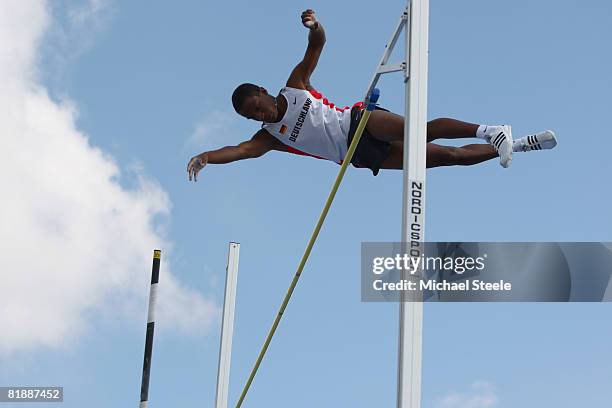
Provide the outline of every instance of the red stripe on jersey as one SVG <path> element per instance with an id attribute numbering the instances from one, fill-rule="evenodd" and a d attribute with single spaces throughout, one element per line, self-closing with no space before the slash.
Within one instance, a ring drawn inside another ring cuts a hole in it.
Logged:
<path id="1" fill-rule="evenodd" d="M 312 96 L 317 99 L 321 99 L 322 95 L 319 93 L 314 89 L 310 89 L 309 91 Z"/>
<path id="2" fill-rule="evenodd" d="M 309 93 L 316 99 L 318 100 L 323 99 L 322 103 L 327 106 L 328 106 L 332 109 L 335 109 L 340 112 L 344 112 L 346 109 L 350 109 L 349 106 L 345 106 L 344 108 L 340 108 L 336 106 L 332 103 L 320 93 L 314 89 L 308 89 Z M 359 101 L 354 104 L 353 107 L 358 107 L 362 110 L 364 106 L 363 102 Z"/>

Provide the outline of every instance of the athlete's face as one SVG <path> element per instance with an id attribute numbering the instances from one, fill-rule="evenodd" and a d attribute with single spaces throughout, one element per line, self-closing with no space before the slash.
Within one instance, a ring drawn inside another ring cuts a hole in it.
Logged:
<path id="1" fill-rule="evenodd" d="M 274 98 L 267 93 L 265 89 L 259 91 L 258 94 L 247 97 L 239 113 L 242 116 L 248 119 L 252 119 L 261 122 L 274 122 L 278 113 Z"/>

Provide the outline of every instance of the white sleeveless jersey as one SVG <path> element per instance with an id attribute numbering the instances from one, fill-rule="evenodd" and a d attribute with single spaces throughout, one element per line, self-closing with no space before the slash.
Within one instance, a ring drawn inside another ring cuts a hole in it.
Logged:
<path id="1" fill-rule="evenodd" d="M 291 153 L 304 154 L 341 163 L 347 151 L 347 143 L 350 124 L 350 107 L 338 108 L 315 90 L 304 90 L 286 87 L 279 92 L 287 101 L 287 109 L 281 121 L 274 123 L 264 123 L 262 127 L 288 147 Z"/>

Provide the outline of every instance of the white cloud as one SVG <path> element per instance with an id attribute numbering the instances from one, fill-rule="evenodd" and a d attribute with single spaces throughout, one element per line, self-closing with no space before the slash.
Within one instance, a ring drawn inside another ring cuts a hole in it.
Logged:
<path id="1" fill-rule="evenodd" d="M 483 381 L 476 381 L 471 386 L 469 391 L 465 392 L 454 392 L 450 393 L 439 400 L 436 405 L 437 408 L 489 408 L 497 406 L 498 398 L 492 385 Z"/>
<path id="2" fill-rule="evenodd" d="M 84 133 L 76 127 L 77 107 L 71 101 L 54 102 L 37 79 L 37 61 L 41 40 L 53 24 L 47 4 L 41 0 L 2 0 L 0 16 L 0 110 L 3 114 L 0 123 L 0 184 L 2 191 L 0 202 L 0 292 L 0 358 L 16 352 L 29 352 L 44 348 L 61 348 L 77 340 L 91 328 L 91 316 L 107 314 L 117 319 L 131 318 L 127 311 L 147 296 L 152 248 L 172 248 L 159 229 L 157 219 L 169 216 L 171 206 L 169 198 L 160 186 L 137 169 L 126 176 L 134 177 L 136 188 L 122 188 L 118 181 L 123 175 L 111 156 L 91 144 Z M 191 331 L 206 329 L 217 318 L 219 311 L 216 305 L 178 282 L 171 274 L 166 251 L 161 274 L 158 320 L 164 320 L 162 326 Z M 92 18 L 99 1 L 90 1 L 89 11 L 74 15 L 76 19 Z M 145 310 L 139 310 L 138 317 L 144 325 Z"/>
<path id="3" fill-rule="evenodd" d="M 244 135 L 237 132 L 236 119 L 238 114 L 215 110 L 208 113 L 196 124 L 194 130 L 186 142 L 186 148 L 194 148 L 202 150 L 206 150 L 217 149 L 222 146 L 234 144 L 244 141 Z"/>
<path id="4" fill-rule="evenodd" d="M 82 25 L 80 26 L 89 25 L 93 21 L 99 21 L 101 14 L 109 5 L 109 0 L 87 0 L 85 3 L 75 8 L 70 9 L 68 14 L 72 23 L 76 25 Z"/>
<path id="5" fill-rule="evenodd" d="M 90 49 L 111 20 L 113 13 L 113 3 L 109 0 L 65 0 L 60 2 L 56 1 L 47 1 L 46 6 L 48 16 L 53 22 L 46 30 L 44 34 L 46 48 L 44 53 L 45 69 L 45 79 L 62 83 L 69 78 L 71 66 L 81 55 Z"/>

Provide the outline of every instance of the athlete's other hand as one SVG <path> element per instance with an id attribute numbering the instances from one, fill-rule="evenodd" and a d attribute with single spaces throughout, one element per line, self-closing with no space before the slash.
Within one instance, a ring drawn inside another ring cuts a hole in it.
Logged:
<path id="1" fill-rule="evenodd" d="M 317 29 L 319 24 L 315 16 L 315 12 L 310 9 L 308 9 L 303 12 L 302 11 L 301 17 L 302 23 L 305 27 L 311 29 Z"/>
<path id="2" fill-rule="evenodd" d="M 203 153 L 193 157 L 189 162 L 187 168 L 189 179 L 189 181 L 197 182 L 197 176 L 200 170 L 205 167 L 208 162 L 208 153 Z"/>

